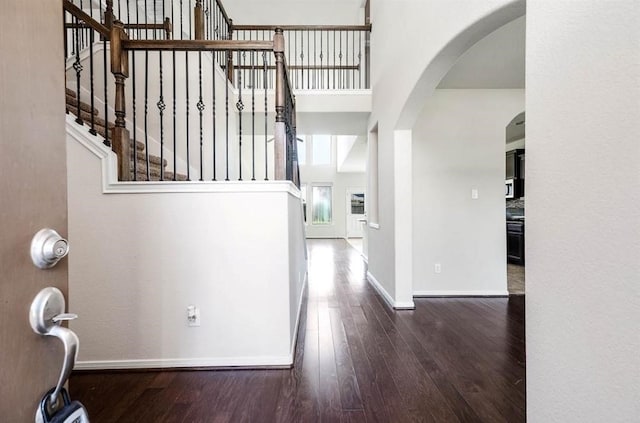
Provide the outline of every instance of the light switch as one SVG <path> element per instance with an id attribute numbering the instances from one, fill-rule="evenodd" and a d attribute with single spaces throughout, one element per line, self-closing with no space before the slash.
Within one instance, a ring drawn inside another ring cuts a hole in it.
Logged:
<path id="1" fill-rule="evenodd" d="M 474 199 L 478 199 L 478 189 L 472 189 L 471 192 L 471 198 Z"/>

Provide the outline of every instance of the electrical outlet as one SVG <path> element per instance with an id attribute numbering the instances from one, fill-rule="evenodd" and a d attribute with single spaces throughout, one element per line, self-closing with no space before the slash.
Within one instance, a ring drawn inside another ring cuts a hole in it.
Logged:
<path id="1" fill-rule="evenodd" d="M 478 189 L 472 189 L 471 192 L 471 198 L 474 199 L 478 199 Z"/>
<path id="2" fill-rule="evenodd" d="M 200 325 L 200 310 L 194 305 L 189 305 L 187 308 L 187 322 L 189 327 L 199 327 Z"/>
<path id="3" fill-rule="evenodd" d="M 441 264 L 439 263 L 435 263 L 434 266 L 434 272 L 437 273 L 441 273 Z"/>

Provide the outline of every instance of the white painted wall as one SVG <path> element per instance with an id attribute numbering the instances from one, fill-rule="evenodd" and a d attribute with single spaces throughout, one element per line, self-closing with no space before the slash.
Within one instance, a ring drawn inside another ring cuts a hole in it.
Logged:
<path id="1" fill-rule="evenodd" d="M 405 221 L 396 217 L 395 202 L 400 201 L 405 204 L 411 204 L 411 198 L 399 198 L 396 188 L 403 183 L 395 181 L 395 143 L 408 135 L 403 130 L 412 128 L 425 103 L 442 78 L 464 52 L 476 42 L 503 25 L 524 14 L 524 0 L 455 0 L 405 1 L 380 0 L 372 2 L 372 80 L 373 106 L 368 128 L 378 127 L 379 229 L 370 229 L 369 234 L 369 270 L 386 290 L 399 302 L 412 301 L 406 290 L 399 290 L 396 294 L 396 280 L 413 276 L 397 268 L 394 251 L 411 249 L 411 245 L 396 246 L 397 241 L 410 242 L 410 237 L 396 237 L 396 231 L 408 232 Z M 403 195 L 410 195 L 405 189 Z"/>
<path id="2" fill-rule="evenodd" d="M 517 112 L 524 107 L 524 89 L 498 90 L 448 90 L 438 89 L 427 102 L 413 129 L 413 286 L 415 295 L 507 295 L 506 268 L 504 175 L 505 171 L 505 127 Z M 434 273 L 434 263 L 441 263 L 441 274 Z M 478 200 L 471 198 L 471 189 L 478 189 Z"/>
<path id="3" fill-rule="evenodd" d="M 269 24 L 298 25 L 303 24 L 307 25 L 316 24 L 349 25 L 364 24 L 363 0 L 334 0 L 312 1 L 288 0 L 232 0 L 223 3 L 229 16 L 237 24 Z"/>
<path id="4" fill-rule="evenodd" d="M 637 421 L 640 413 L 640 166 L 640 8 L 636 0 L 598 1 L 553 0 L 527 2 L 527 188 L 527 266 L 526 270 L 527 374 L 527 420 L 532 423 L 614 422 L 619 423 Z"/>
<path id="5" fill-rule="evenodd" d="M 115 156 L 68 117 L 67 132 L 69 220 L 69 237 L 73 251 L 69 258 L 70 308 L 81 317 L 70 326 L 82 340 L 77 368 L 176 367 L 244 365 L 286 365 L 291 363 L 295 330 L 306 269 L 299 195 L 290 182 L 198 183 L 115 183 Z M 202 326 L 187 328 L 186 309 L 190 303 L 200 307 Z"/>

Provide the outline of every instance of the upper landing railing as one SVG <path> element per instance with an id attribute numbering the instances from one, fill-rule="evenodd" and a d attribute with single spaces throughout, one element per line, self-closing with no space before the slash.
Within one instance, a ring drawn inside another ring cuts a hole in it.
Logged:
<path id="1" fill-rule="evenodd" d="M 368 17 L 368 7 L 365 13 L 365 25 L 238 25 L 231 19 L 220 0 L 113 0 L 113 13 L 123 24 L 129 39 L 167 39 L 182 40 L 195 39 L 208 40 L 273 41 L 276 27 L 282 29 L 285 42 L 285 54 L 291 79 L 293 90 L 349 90 L 370 88 L 370 60 L 369 41 L 371 29 Z M 225 52 L 216 52 L 216 61 L 227 74 L 230 81 L 235 82 L 241 79 L 243 88 L 263 88 L 274 89 L 276 69 L 273 55 L 267 58 L 267 78 L 253 80 L 250 73 L 251 58 L 246 54 L 228 56 Z M 86 10 L 93 0 L 73 0 L 77 6 Z M 81 49 L 87 46 L 89 35 L 83 35 L 80 42 Z M 104 12 L 99 16 L 109 17 Z M 98 20 L 91 12 L 91 18 Z M 96 15 L 101 13 L 96 9 Z"/>

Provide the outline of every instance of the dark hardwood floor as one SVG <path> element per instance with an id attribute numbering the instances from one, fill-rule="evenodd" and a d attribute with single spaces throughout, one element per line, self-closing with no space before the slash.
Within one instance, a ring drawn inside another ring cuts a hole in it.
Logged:
<path id="1" fill-rule="evenodd" d="M 525 376 L 524 297 L 460 299 L 416 299 L 416 311 L 390 311 L 366 281 L 364 264 L 359 254 L 343 240 L 309 240 L 310 259 L 308 300 L 301 321 L 294 369 L 288 370 L 241 370 L 74 374 L 70 382 L 71 396 L 86 405 L 92 422 L 475 422 L 525 422 Z"/>

